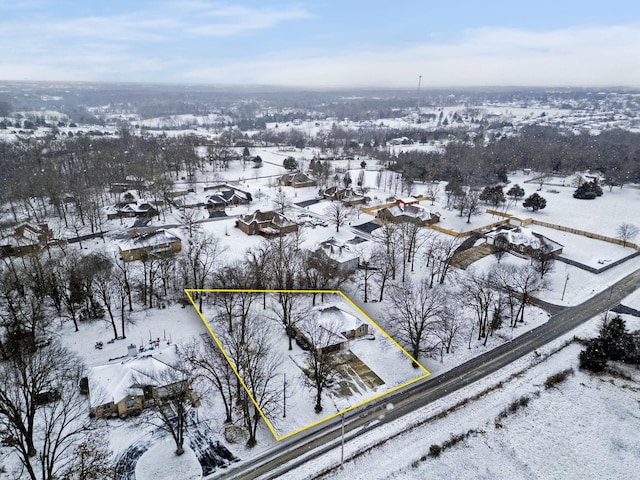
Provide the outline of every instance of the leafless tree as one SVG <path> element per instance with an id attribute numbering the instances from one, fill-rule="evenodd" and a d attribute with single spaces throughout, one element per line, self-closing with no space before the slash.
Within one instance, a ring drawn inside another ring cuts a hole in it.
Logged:
<path id="1" fill-rule="evenodd" d="M 336 338 L 336 332 L 339 332 L 339 325 L 320 325 L 315 319 L 307 317 L 300 325 L 300 330 L 304 336 L 309 345 L 308 349 L 305 353 L 305 381 L 306 385 L 315 391 L 315 404 L 314 409 L 315 413 L 319 413 L 323 410 L 322 403 L 322 394 L 325 389 L 333 384 L 338 376 L 338 368 L 340 364 L 339 353 L 335 352 L 331 353 L 325 352 L 325 347 L 332 345 Z"/>
<path id="2" fill-rule="evenodd" d="M 86 402 L 79 392 L 78 386 L 82 373 L 81 361 L 55 342 L 48 345 L 34 346 L 28 342 L 13 350 L 11 357 L 0 362 L 0 428 L 4 443 L 14 451 L 24 468 L 20 477 L 35 480 L 59 478 L 77 465 L 74 450 L 86 437 L 94 427 L 86 412 Z"/>
<path id="3" fill-rule="evenodd" d="M 297 323 L 308 314 L 308 309 L 303 302 L 303 295 L 289 291 L 282 291 L 273 294 L 270 298 L 270 317 L 283 327 L 288 338 L 288 349 L 293 350 L 292 342 L 295 337 L 295 328 Z"/>
<path id="4" fill-rule="evenodd" d="M 225 409 L 225 423 L 231 423 L 233 420 L 232 416 L 233 410 L 234 392 L 237 388 L 238 380 L 229 363 L 223 354 L 220 348 L 211 337 L 194 339 L 183 347 L 183 358 L 192 365 L 194 374 L 194 381 L 198 377 L 202 378 L 214 388 L 219 394 Z"/>
<path id="5" fill-rule="evenodd" d="M 167 368 L 143 372 L 144 376 L 139 379 L 134 379 L 137 384 L 153 387 L 147 401 L 149 408 L 148 412 L 144 414 L 143 420 L 148 422 L 171 435 L 176 445 L 176 455 L 182 455 L 184 451 L 184 443 L 187 426 L 192 411 L 201 404 L 196 393 L 192 390 L 191 385 L 194 374 L 190 363 L 180 355 L 175 360 L 167 364 Z"/>
<path id="6" fill-rule="evenodd" d="M 623 246 L 626 247 L 628 243 L 634 242 L 633 241 L 640 231 L 636 225 L 628 223 L 621 223 L 617 228 L 616 233 L 616 237 L 623 242 Z"/>
<path id="7" fill-rule="evenodd" d="M 468 275 L 464 279 L 460 296 L 461 303 L 471 308 L 475 313 L 477 322 L 478 340 L 488 337 L 488 330 L 490 311 L 495 298 L 498 294 L 495 288 L 495 284 L 491 271 L 490 273 L 467 271 Z"/>
<path id="8" fill-rule="evenodd" d="M 316 305 L 317 290 L 336 290 L 351 277 L 351 272 L 342 269 L 337 266 L 335 261 L 323 253 L 319 250 L 315 251 L 308 251 L 304 254 L 303 267 L 304 286 L 314 291 L 312 295 L 312 304 Z"/>
<path id="9" fill-rule="evenodd" d="M 178 219 L 180 223 L 186 230 L 190 238 L 192 238 L 196 232 L 199 232 L 201 228 L 201 224 L 199 222 L 203 217 L 202 210 L 195 208 L 182 208 L 180 212 Z"/>
<path id="10" fill-rule="evenodd" d="M 340 201 L 333 201 L 325 208 L 325 214 L 329 218 L 329 222 L 336 226 L 336 232 L 339 232 L 339 228 L 347 223 L 353 216 L 353 212 L 352 208 L 346 205 Z"/>
<path id="11" fill-rule="evenodd" d="M 360 253 L 359 267 L 357 272 L 357 276 L 361 280 L 360 284 L 362 287 L 364 296 L 363 300 L 366 304 L 369 300 L 369 295 L 370 285 L 377 272 L 380 259 L 378 252 L 364 251 L 363 249 Z"/>
<path id="12" fill-rule="evenodd" d="M 466 192 L 458 198 L 457 204 L 456 208 L 460 211 L 460 217 L 467 216 L 467 223 L 470 223 L 471 216 L 475 215 L 479 213 L 480 201 L 479 196 L 479 192 L 473 189 L 469 188 Z"/>
<path id="13" fill-rule="evenodd" d="M 120 287 L 118 280 L 113 274 L 113 263 L 109 257 L 105 257 L 105 262 L 103 268 L 97 273 L 93 279 L 94 287 L 96 294 L 107 312 L 109 320 L 113 330 L 114 338 L 118 338 L 118 334 L 114 307 L 116 298 L 119 295 Z"/>
<path id="14" fill-rule="evenodd" d="M 398 261 L 398 252 L 400 249 L 401 238 L 400 237 L 398 224 L 390 221 L 382 221 L 381 228 L 376 230 L 374 234 L 374 237 L 377 242 L 384 246 L 384 254 L 386 257 L 385 261 L 390 268 L 391 279 L 395 281 Z"/>
<path id="15" fill-rule="evenodd" d="M 455 237 L 435 236 L 431 236 L 425 244 L 424 255 L 426 257 L 430 280 L 430 286 L 433 287 L 434 282 L 437 278 L 438 283 L 442 284 L 450 270 L 450 261 L 455 251 L 459 246 L 461 242 L 459 238 Z"/>
<path id="16" fill-rule="evenodd" d="M 60 479 L 65 480 L 73 480 L 77 479 L 88 480 L 102 480 L 106 478 L 110 478 L 113 473 L 112 460 L 113 462 L 113 453 L 108 447 L 109 441 L 105 432 L 98 429 L 94 429 L 91 434 L 83 436 L 82 440 L 76 443 L 71 451 L 72 460 L 60 475 Z"/>
<path id="17" fill-rule="evenodd" d="M 395 284 L 391 290 L 390 299 L 392 308 L 388 310 L 388 315 L 393 319 L 398 341 L 410 351 L 413 359 L 417 361 L 419 357 L 431 353 L 437 348 L 439 341 L 438 337 L 433 333 L 440 315 L 443 302 L 443 297 L 439 289 L 431 289 L 426 280 L 415 283 L 409 279 L 405 283 Z M 415 362 L 413 365 L 416 369 L 418 366 Z"/>
<path id="18" fill-rule="evenodd" d="M 518 322 L 524 322 L 524 310 L 529 301 L 531 295 L 543 286 L 543 281 L 533 267 L 529 264 L 525 265 L 499 264 L 494 268 L 493 275 L 497 285 L 507 296 L 506 302 L 509 307 L 511 320 L 510 327 L 515 327 Z"/>
<path id="19" fill-rule="evenodd" d="M 285 191 L 280 188 L 276 193 L 275 198 L 274 196 L 273 202 L 274 206 L 279 213 L 283 214 L 293 206 L 292 202 L 288 196 Z"/>
<path id="20" fill-rule="evenodd" d="M 440 341 L 440 345 L 441 349 L 440 354 L 442 361 L 443 351 L 448 354 L 450 353 L 454 343 L 465 323 L 465 319 L 462 310 L 457 302 L 445 300 L 441 308 L 433 331 Z"/>
<path id="21" fill-rule="evenodd" d="M 187 247 L 186 252 L 181 261 L 182 266 L 187 288 L 203 290 L 214 274 L 218 261 L 225 249 L 220 243 L 219 238 L 212 235 L 202 233 L 198 233 L 190 238 Z M 199 308 L 202 313 L 203 306 L 203 294 L 197 293 L 199 300 Z"/>
<path id="22" fill-rule="evenodd" d="M 223 343 L 239 375 L 244 389 L 239 392 L 239 399 L 244 415 L 245 425 L 249 434 L 247 446 L 252 447 L 256 445 L 256 435 L 261 415 L 270 416 L 279 410 L 282 399 L 282 391 L 275 381 L 281 361 L 274 349 L 271 342 L 274 334 L 264 319 L 257 316 L 250 316 L 247 321 L 244 338 L 240 334 L 239 329 L 234 329 L 233 333 L 224 335 Z"/>

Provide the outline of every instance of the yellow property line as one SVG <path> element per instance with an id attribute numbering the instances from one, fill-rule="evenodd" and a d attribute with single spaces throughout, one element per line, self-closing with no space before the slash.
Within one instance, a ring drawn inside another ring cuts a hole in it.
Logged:
<path id="1" fill-rule="evenodd" d="M 208 331 L 230 366 L 275 439 L 279 441 L 290 437 L 324 422 L 337 417 L 366 404 L 430 376 L 430 372 L 418 362 L 385 331 L 376 324 L 373 320 L 342 292 L 338 290 L 268 290 L 246 289 L 185 289 L 184 291 Z M 337 294 L 341 296 L 379 331 L 424 372 L 424 374 L 405 383 L 330 415 L 306 426 L 284 435 L 279 436 L 271 423 L 263 412 L 233 363 L 194 300 L 190 293 L 294 293 L 317 294 Z"/>

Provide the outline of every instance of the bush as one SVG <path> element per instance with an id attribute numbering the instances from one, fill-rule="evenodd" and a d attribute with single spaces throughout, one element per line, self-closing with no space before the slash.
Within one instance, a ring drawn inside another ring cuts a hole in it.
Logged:
<path id="1" fill-rule="evenodd" d="M 439 457 L 442 451 L 442 447 L 440 445 L 432 444 L 429 449 L 429 456 L 435 458 Z"/>
<path id="2" fill-rule="evenodd" d="M 565 381 L 568 376 L 573 374 L 574 372 L 573 368 L 569 368 L 548 377 L 544 383 L 545 389 L 549 389 L 562 382 Z"/>

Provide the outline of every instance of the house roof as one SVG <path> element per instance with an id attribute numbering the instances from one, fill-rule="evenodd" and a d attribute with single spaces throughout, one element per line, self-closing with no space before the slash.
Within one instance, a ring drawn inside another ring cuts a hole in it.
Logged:
<path id="1" fill-rule="evenodd" d="M 540 250 L 543 248 L 550 248 L 549 253 L 557 250 L 563 248 L 563 245 L 548 238 L 526 227 L 517 227 L 515 228 L 498 228 L 487 233 L 486 236 L 494 239 L 503 235 L 511 245 L 529 246 L 535 250 Z"/>
<path id="2" fill-rule="evenodd" d="M 338 328 L 340 334 L 359 328 L 364 322 L 356 316 L 337 307 L 332 305 L 319 307 L 315 315 L 317 323 L 328 329 L 332 329 Z"/>
<path id="3" fill-rule="evenodd" d="M 277 212 L 273 211 L 261 212 L 260 210 L 256 210 L 256 211 L 250 214 L 243 215 L 238 218 L 238 220 L 246 224 L 250 224 L 254 222 L 261 223 L 273 223 L 274 225 L 282 227 L 296 224 L 283 215 Z"/>
<path id="4" fill-rule="evenodd" d="M 327 240 L 319 244 L 317 249 L 321 249 L 328 257 L 340 264 L 346 263 L 359 258 L 359 255 L 355 252 L 351 251 L 350 247 L 337 241 L 333 236 Z"/>
<path id="5" fill-rule="evenodd" d="M 117 403 L 127 396 L 134 394 L 139 394 L 135 386 L 140 384 L 157 385 L 164 372 L 173 368 L 168 364 L 176 361 L 175 345 L 167 349 L 159 350 L 153 354 L 146 354 L 128 358 L 121 362 L 91 368 L 89 375 L 90 403 L 93 408 L 110 402 Z"/>
<path id="6" fill-rule="evenodd" d="M 403 216 L 423 221 L 427 221 L 431 219 L 433 215 L 440 216 L 432 212 L 420 205 L 412 205 L 396 204 L 383 209 L 392 216 L 397 218 Z"/>
<path id="7" fill-rule="evenodd" d="M 152 247 L 156 245 L 161 245 L 176 242 L 181 242 L 181 239 L 177 236 L 164 229 L 159 229 L 155 230 L 148 230 L 141 232 L 134 230 L 129 237 L 121 240 L 118 243 L 120 250 L 124 251 L 147 247 Z"/>
<path id="8" fill-rule="evenodd" d="M 214 192 L 214 193 L 206 196 L 207 202 L 215 204 L 222 204 L 227 205 L 235 200 L 243 201 L 243 202 L 248 200 L 247 195 L 243 192 L 230 188 L 226 189 Z"/>
<path id="9" fill-rule="evenodd" d="M 317 347 L 322 348 L 346 342 L 345 334 L 358 328 L 365 323 L 355 315 L 344 310 L 334 305 L 323 305 L 313 309 L 310 315 L 307 316 L 296 325 L 302 331 L 309 341 L 315 340 Z M 317 334 L 316 332 L 317 327 L 321 329 Z"/>

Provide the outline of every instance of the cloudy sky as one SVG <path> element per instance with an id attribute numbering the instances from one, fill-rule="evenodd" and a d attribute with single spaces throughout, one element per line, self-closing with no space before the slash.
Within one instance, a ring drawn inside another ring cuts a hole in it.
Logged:
<path id="1" fill-rule="evenodd" d="M 300 1 L 276 0 L 101 0 L 0 0 L 0 80 L 29 80 L 111 81 L 317 87 L 362 87 L 415 88 L 421 75 L 423 87 L 507 85 L 512 86 L 640 86 L 640 2 L 636 0 L 331 0 Z"/>

